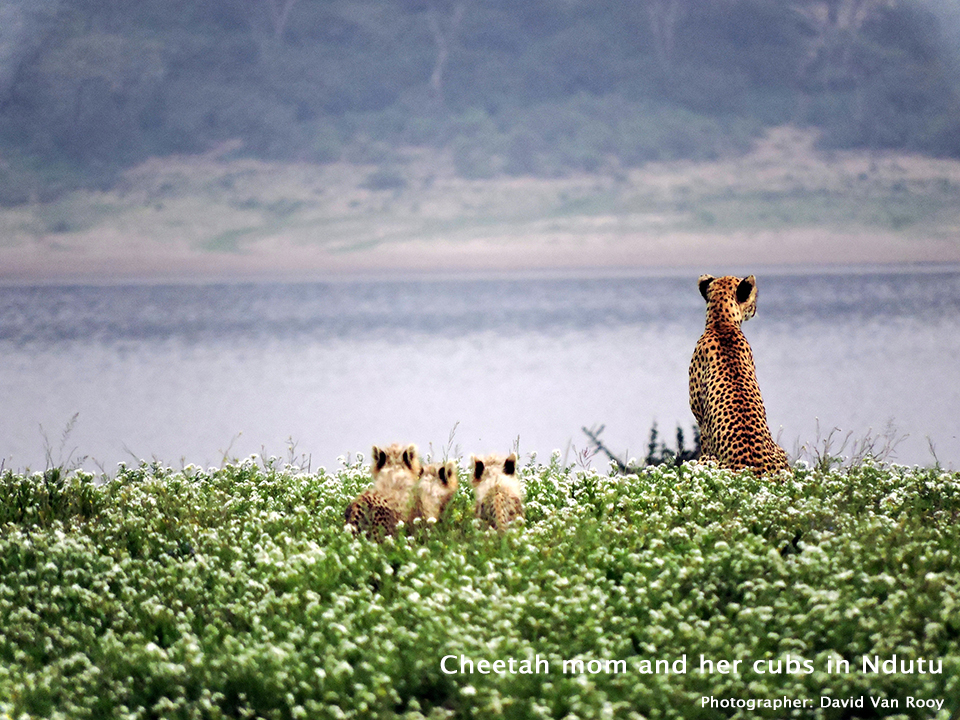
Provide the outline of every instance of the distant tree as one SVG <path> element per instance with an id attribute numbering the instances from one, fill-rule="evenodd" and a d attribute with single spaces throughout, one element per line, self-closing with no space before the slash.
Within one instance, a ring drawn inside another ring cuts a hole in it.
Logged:
<path id="1" fill-rule="evenodd" d="M 662 72 L 666 76 L 670 76 L 675 60 L 675 54 L 677 27 L 689 10 L 690 0 L 644 0 L 643 4 L 647 17 L 655 55 Z"/>
<path id="2" fill-rule="evenodd" d="M 960 123 L 957 119 L 960 102 L 960 85 L 950 68 L 952 61 L 944 46 L 945 32 L 930 3 L 914 0 L 791 0 L 793 8 L 807 21 L 809 30 L 807 50 L 799 75 L 803 103 L 813 108 L 807 119 L 823 129 L 825 143 L 842 147 L 906 148 L 950 156 L 960 155 Z"/>
<path id="3" fill-rule="evenodd" d="M 42 44 L 47 30 L 51 25 L 59 4 L 58 0 L 1 0 L 0 5 L 0 102 L 4 99 L 12 84 L 17 73 L 22 65 Z"/>
<path id="4" fill-rule="evenodd" d="M 456 41 L 466 9 L 466 0 L 427 0 L 426 20 L 436 46 L 436 55 L 429 82 L 431 95 L 438 104 L 443 104 L 443 93 L 444 75 L 449 59 L 451 48 Z"/>
<path id="5" fill-rule="evenodd" d="M 808 45 L 807 55 L 803 70 L 809 79 L 816 78 L 821 87 L 828 88 L 832 86 L 856 84 L 862 77 L 861 68 L 857 61 L 863 40 L 862 29 L 882 10 L 897 5 L 896 0 L 793 0 L 793 7 L 806 18 L 812 31 Z"/>
<path id="6" fill-rule="evenodd" d="M 298 0 L 241 0 L 243 11 L 249 25 L 257 33 L 270 35 L 274 40 L 281 40 L 288 25 L 291 13 Z"/>
<path id="7" fill-rule="evenodd" d="M 27 105 L 38 128 L 33 136 L 41 142 L 41 149 L 63 151 L 75 159 L 112 165 L 138 159 L 145 150 L 142 122 L 156 90 L 165 75 L 160 42 L 125 35 L 92 32 L 66 37 L 45 49 L 30 71 L 33 99 Z"/>

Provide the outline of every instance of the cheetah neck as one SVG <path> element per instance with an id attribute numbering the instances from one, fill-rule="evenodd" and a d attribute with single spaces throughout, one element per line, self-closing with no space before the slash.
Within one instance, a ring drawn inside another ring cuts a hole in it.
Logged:
<path id="1" fill-rule="evenodd" d="M 388 471 L 380 472 L 375 484 L 380 491 L 386 493 L 406 491 L 413 487 L 416 481 L 412 474 L 400 471 Z"/>
<path id="2" fill-rule="evenodd" d="M 706 328 L 716 327 L 735 328 L 739 330 L 742 323 L 742 318 L 734 304 L 729 302 L 708 306 L 706 316 Z"/>
<path id="3" fill-rule="evenodd" d="M 499 491 L 518 496 L 520 495 L 520 485 L 516 478 L 499 475 L 498 476 L 487 478 L 477 485 L 475 489 L 476 496 L 481 499 L 492 493 Z"/>

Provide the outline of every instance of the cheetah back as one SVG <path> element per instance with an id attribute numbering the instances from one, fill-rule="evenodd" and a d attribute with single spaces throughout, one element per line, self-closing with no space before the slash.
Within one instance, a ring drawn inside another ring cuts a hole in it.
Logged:
<path id="1" fill-rule="evenodd" d="M 475 514 L 488 524 L 502 531 L 513 521 L 524 516 L 524 511 L 521 499 L 514 494 L 506 491 L 501 486 L 497 486 L 481 500 L 477 504 Z"/>
<path id="2" fill-rule="evenodd" d="M 363 492 L 347 507 L 345 514 L 345 521 L 371 537 L 381 538 L 385 536 L 394 534 L 401 519 L 399 512 L 376 490 L 371 489 Z"/>

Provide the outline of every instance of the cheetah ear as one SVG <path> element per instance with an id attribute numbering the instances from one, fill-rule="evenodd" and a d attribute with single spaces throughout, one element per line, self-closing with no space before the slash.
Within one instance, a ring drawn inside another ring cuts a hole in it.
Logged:
<path id="1" fill-rule="evenodd" d="M 705 300 L 709 301 L 708 292 L 710 286 L 716 278 L 708 274 L 702 274 L 699 279 L 699 291 Z"/>
<path id="2" fill-rule="evenodd" d="M 474 483 L 479 482 L 483 474 L 485 466 L 483 461 L 475 456 L 472 456 L 472 460 L 474 464 L 473 479 Z"/>
<path id="3" fill-rule="evenodd" d="M 755 298 L 757 290 L 756 289 L 756 281 L 755 276 L 752 275 L 742 280 L 741 280 L 737 287 L 736 294 L 737 302 L 742 305 Z"/>
<path id="4" fill-rule="evenodd" d="M 377 446 L 373 446 L 372 451 L 372 455 L 376 471 L 382 470 L 386 463 L 386 453 L 378 448 Z"/>
<path id="5" fill-rule="evenodd" d="M 402 455 L 402 461 L 410 470 L 414 469 L 414 464 L 417 454 L 417 449 L 415 445 L 411 444 L 404 451 Z"/>
<path id="6" fill-rule="evenodd" d="M 514 475 L 516 471 L 516 467 L 517 457 L 515 453 L 512 453 L 505 459 L 503 468 L 505 474 L 510 475 Z"/>

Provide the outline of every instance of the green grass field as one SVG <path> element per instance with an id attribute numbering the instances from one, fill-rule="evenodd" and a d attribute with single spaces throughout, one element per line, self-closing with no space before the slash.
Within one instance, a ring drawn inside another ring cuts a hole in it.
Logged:
<path id="1" fill-rule="evenodd" d="M 545 465 L 534 460 L 521 469 L 527 492 L 525 523 L 500 536 L 472 519 L 472 492 L 465 477 L 446 517 L 438 525 L 409 527 L 379 545 L 344 529 L 343 509 L 370 480 L 361 463 L 312 472 L 253 458 L 215 470 L 123 467 L 109 480 L 78 472 L 0 476 L 0 718 L 745 718 L 954 717 L 960 706 L 960 473 L 863 464 L 845 472 L 804 469 L 782 484 L 697 465 L 649 468 L 626 478 L 562 467 L 557 454 Z M 864 703 L 863 709 L 823 707 L 823 697 Z M 919 701 L 943 701 L 939 709 L 916 708 Z"/>

